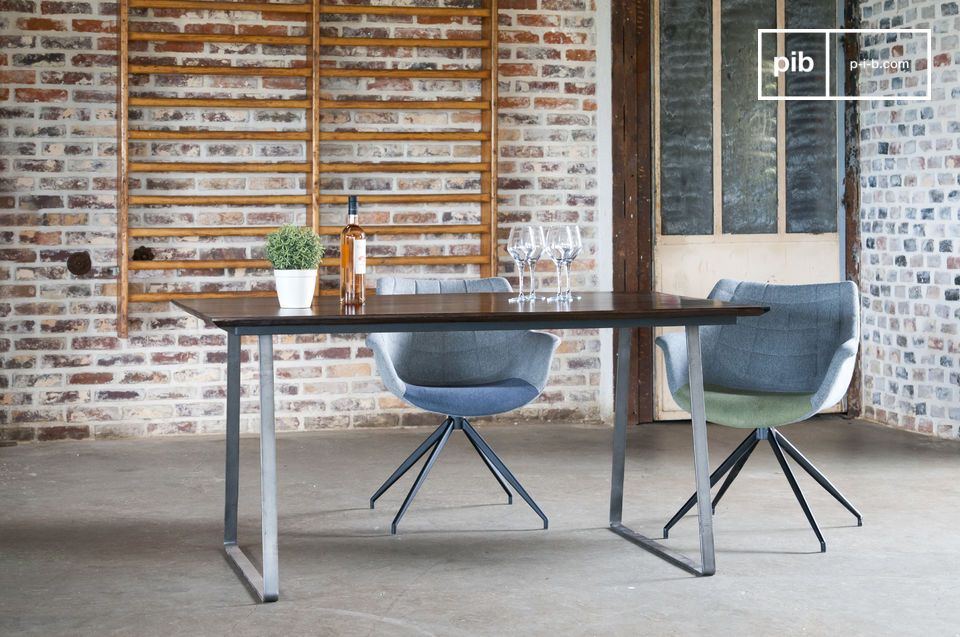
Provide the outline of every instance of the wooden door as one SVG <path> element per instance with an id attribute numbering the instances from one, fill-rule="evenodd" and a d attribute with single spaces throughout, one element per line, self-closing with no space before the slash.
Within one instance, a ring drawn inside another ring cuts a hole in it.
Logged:
<path id="1" fill-rule="evenodd" d="M 758 101 L 758 28 L 834 28 L 838 22 L 836 0 L 691 0 L 653 0 L 654 218 L 654 278 L 657 291 L 700 296 L 708 293 L 719 278 L 731 278 L 786 283 L 803 283 L 841 280 L 843 273 L 840 228 L 840 189 L 842 152 L 838 152 L 841 121 L 838 102 Z M 666 387 L 662 358 L 657 352 L 655 411 L 656 419 L 688 418 L 672 399 Z M 788 81 L 824 82 L 823 75 L 791 80 L 763 73 L 764 93 L 786 95 Z M 785 35 L 765 40 L 764 61 L 783 52 Z"/>

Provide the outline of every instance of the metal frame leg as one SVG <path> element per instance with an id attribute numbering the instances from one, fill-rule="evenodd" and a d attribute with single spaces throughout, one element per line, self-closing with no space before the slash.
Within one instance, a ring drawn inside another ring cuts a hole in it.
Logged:
<path id="1" fill-rule="evenodd" d="M 781 448 L 787 452 L 806 472 L 851 513 L 856 517 L 859 526 L 863 526 L 863 519 L 861 514 L 831 482 L 784 436 L 777 430 L 771 428 L 770 432 L 775 437 Z"/>
<path id="2" fill-rule="evenodd" d="M 409 507 L 425 480 L 427 475 L 435 462 L 440 452 L 446 443 L 453 429 L 453 425 L 448 425 L 443 431 L 442 435 L 436 443 L 406 497 L 391 524 L 391 534 L 395 535 L 397 531 L 397 526 Z"/>
<path id="3" fill-rule="evenodd" d="M 820 543 L 820 548 L 821 552 L 826 552 L 826 547 L 824 538 L 815 519 L 785 458 L 778 442 L 776 436 L 769 436 L 768 441 L 807 519 L 818 539 Z"/>
<path id="4" fill-rule="evenodd" d="M 393 473 L 377 490 L 370 498 L 370 508 L 373 509 L 377 499 L 385 492 L 417 462 L 437 441 L 444 433 L 446 429 L 453 427 L 453 419 L 448 415 L 438 428 L 429 436 L 420 445 Z"/>
<path id="5" fill-rule="evenodd" d="M 240 344 L 238 335 L 231 333 L 228 337 L 228 362 L 226 478 L 224 546 L 227 558 L 244 582 L 262 602 L 273 602 L 279 598 L 279 583 L 277 529 L 277 483 L 272 335 L 259 335 L 261 425 L 260 444 L 261 466 L 261 538 L 263 573 L 259 572 L 237 544 L 237 514 L 239 459 Z"/>
<path id="6" fill-rule="evenodd" d="M 742 460 L 757 445 L 756 429 L 747 437 L 740 444 L 721 464 L 710 476 L 710 487 L 714 486 L 717 482 Z M 666 524 L 663 529 L 663 535 L 664 539 L 669 538 L 669 531 L 697 502 L 698 498 L 697 493 L 694 493 Z M 715 506 L 715 501 L 711 506 Z"/>
<path id="7" fill-rule="evenodd" d="M 464 428 L 464 434 L 491 473 L 495 478 L 507 496 L 508 500 L 508 504 L 512 504 L 513 500 L 513 495 L 498 471 L 474 439 L 472 433 Z M 479 437 L 479 435 L 474 429 L 474 433 Z M 461 422 L 461 430 L 463 428 Z"/>
<path id="8" fill-rule="evenodd" d="M 736 463 L 731 469 L 712 502 L 712 510 L 715 514 L 717 506 L 723 496 L 732 484 L 744 466 L 759 442 L 759 438 L 754 437 L 752 443 L 748 449 L 744 452 Z"/>
<path id="9" fill-rule="evenodd" d="M 692 425 L 701 558 L 702 564 L 698 564 L 686 556 L 661 545 L 657 542 L 630 529 L 622 524 L 622 510 L 626 436 L 626 414 L 628 403 L 629 377 L 629 364 L 631 348 L 631 328 L 618 328 L 618 342 L 612 472 L 610 519 L 610 527 L 612 531 L 669 562 L 696 575 L 707 576 L 714 574 L 716 570 L 710 499 L 710 482 L 699 331 L 699 326 L 693 325 L 685 327 L 688 354 Z"/>
<path id="10" fill-rule="evenodd" d="M 466 419 L 461 419 L 461 423 L 465 434 L 482 450 L 482 454 L 489 460 L 503 477 L 517 492 L 542 520 L 544 529 L 548 529 L 548 518 L 509 470 L 503 462 L 493 451 L 485 441 Z"/>

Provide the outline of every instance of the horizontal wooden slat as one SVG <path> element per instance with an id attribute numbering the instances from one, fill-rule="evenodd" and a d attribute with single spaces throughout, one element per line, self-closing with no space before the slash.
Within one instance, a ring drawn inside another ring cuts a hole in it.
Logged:
<path id="1" fill-rule="evenodd" d="M 419 132 L 365 131 L 361 132 L 343 131 L 319 132 L 319 140 L 324 141 L 451 141 L 487 141 L 490 137 L 489 132 L 474 131 L 452 132 Z"/>
<path id="2" fill-rule="evenodd" d="M 487 79 L 491 73 L 487 70 L 449 69 L 389 69 L 345 68 L 328 68 L 320 67 L 320 77 L 389 77 L 439 79 Z"/>
<path id="3" fill-rule="evenodd" d="M 264 236 L 279 229 L 275 226 L 229 226 L 222 227 L 168 228 L 164 227 L 144 228 L 134 228 L 129 231 L 130 237 L 177 237 Z M 428 224 L 414 225 L 363 226 L 369 235 L 408 235 L 431 234 L 487 234 L 490 228 L 481 224 Z M 339 226 L 319 226 L 318 233 L 322 235 L 331 236 L 339 235 L 343 228 Z"/>
<path id="4" fill-rule="evenodd" d="M 299 131 L 197 131 L 182 130 L 172 131 L 150 130 L 135 130 L 129 130 L 129 138 L 135 140 L 252 140 L 275 141 L 291 141 L 310 140 L 309 132 Z"/>
<path id="5" fill-rule="evenodd" d="M 307 195 L 271 195 L 249 196 L 225 195 L 211 196 L 205 195 L 201 196 L 193 195 L 167 196 L 149 195 L 131 195 L 129 199 L 130 204 L 145 205 L 188 205 L 192 206 L 213 205 L 277 205 L 308 204 L 312 199 Z"/>
<path id="6" fill-rule="evenodd" d="M 319 168 L 320 172 L 334 173 L 393 172 L 427 173 L 432 172 L 440 173 L 461 172 L 486 172 L 490 170 L 489 164 L 481 162 L 469 163 L 441 163 L 411 162 L 409 163 L 328 163 L 320 164 Z"/>
<path id="7" fill-rule="evenodd" d="M 318 40 L 321 46 L 387 47 L 420 48 L 489 48 L 490 44 L 486 40 L 474 39 L 406 38 L 386 38 L 322 37 Z"/>
<path id="8" fill-rule="evenodd" d="M 213 42 L 222 43 L 240 43 L 286 45 L 308 45 L 311 38 L 304 36 L 272 36 L 268 35 L 228 34 L 184 33 L 156 32 L 141 32 L 129 32 L 128 40 L 133 41 L 196 42 L 201 43 Z"/>
<path id="9" fill-rule="evenodd" d="M 129 167 L 129 172 L 199 172 L 222 173 L 305 173 L 309 171 L 309 165 L 305 163 L 247 163 L 205 162 L 130 162 Z"/>
<path id="10" fill-rule="evenodd" d="M 213 292 L 209 291 L 205 292 L 151 292 L 131 293 L 129 296 L 129 302 L 159 302 L 188 299 L 210 299 L 240 297 L 246 297 L 261 298 L 272 297 L 276 295 L 275 290 L 257 290 L 253 291 L 217 291 Z"/>
<path id="11" fill-rule="evenodd" d="M 353 6 L 321 4 L 319 8 L 321 14 L 354 14 L 377 15 L 442 16 L 454 17 L 463 16 L 472 16 L 483 17 L 489 15 L 489 10 L 482 8 L 446 8 L 424 7 L 394 6 Z"/>
<path id="12" fill-rule="evenodd" d="M 363 109 L 386 110 L 488 110 L 490 106 L 489 102 L 475 100 L 347 100 L 319 100 L 319 108 L 330 109 Z"/>
<path id="13" fill-rule="evenodd" d="M 288 108 L 292 109 L 309 108 L 310 104 L 309 100 L 281 99 L 224 98 L 165 98 L 143 97 L 129 97 L 129 106 L 162 107 L 178 106 L 188 108 L 214 107 L 231 108 Z"/>
<path id="14" fill-rule="evenodd" d="M 357 194 L 359 204 L 372 203 L 414 204 L 439 203 L 463 203 L 488 201 L 490 196 L 480 193 L 445 193 L 441 194 Z M 343 194 L 339 195 L 319 195 L 319 203 L 326 204 L 347 203 L 348 195 Z"/>
<path id="15" fill-rule="evenodd" d="M 258 173 L 305 173 L 309 171 L 309 165 L 305 163 L 245 163 L 211 162 L 130 162 L 129 172 L 206 172 L 241 173 L 245 172 Z M 409 163 L 329 163 L 319 164 L 319 171 L 330 173 L 396 172 L 427 173 L 489 172 L 490 168 L 489 164 L 483 162 L 463 163 L 441 163 L 411 162 Z"/>
<path id="16" fill-rule="evenodd" d="M 190 9 L 216 11 L 261 11 L 277 13 L 296 13 L 307 14 L 312 13 L 312 3 L 306 3 L 292 4 L 248 2 L 224 2 L 197 0 L 128 0 L 128 6 L 132 8 Z"/>
<path id="17" fill-rule="evenodd" d="M 296 68 L 274 67 L 248 67 L 226 66 L 192 66 L 170 65 L 144 65 L 130 64 L 127 70 L 132 74 L 201 75 L 252 76 L 311 77 L 311 69 L 304 67 Z"/>
<path id="18" fill-rule="evenodd" d="M 229 260 L 185 260 L 153 261 L 129 261 L 130 270 L 169 270 L 192 269 L 270 269 L 270 263 L 266 260 L 242 259 L 231 259 Z M 435 265 L 452 264 L 456 265 L 475 264 L 480 264 L 488 262 L 488 257 L 483 255 L 440 255 L 432 256 L 367 257 L 368 265 Z M 321 260 L 321 266 L 339 266 L 339 258 L 331 257 Z"/>

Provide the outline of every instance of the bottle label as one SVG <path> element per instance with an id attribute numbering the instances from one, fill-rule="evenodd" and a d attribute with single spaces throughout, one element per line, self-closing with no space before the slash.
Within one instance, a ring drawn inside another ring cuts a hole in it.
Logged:
<path id="1" fill-rule="evenodd" d="M 360 274 L 365 274 L 366 266 L 366 239 L 357 239 L 353 241 L 353 272 L 355 275 Z"/>

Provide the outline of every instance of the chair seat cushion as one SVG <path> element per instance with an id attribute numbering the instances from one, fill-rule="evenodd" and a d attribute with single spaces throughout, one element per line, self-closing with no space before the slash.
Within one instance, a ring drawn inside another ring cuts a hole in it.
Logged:
<path id="1" fill-rule="evenodd" d="M 467 417 L 499 414 L 521 407 L 537 397 L 539 392 L 536 387 L 521 379 L 510 378 L 490 383 L 461 386 L 420 386 L 407 383 L 403 398 L 410 403 L 425 410 L 446 415 Z"/>
<path id="2" fill-rule="evenodd" d="M 774 427 L 791 423 L 804 419 L 811 413 L 813 393 L 795 393 L 761 392 L 737 389 L 707 384 L 704 390 L 706 413 L 706 420 L 713 423 L 737 428 L 753 428 Z M 684 385 L 674 394 L 674 398 L 685 411 L 690 411 L 690 394 L 689 385 Z"/>

